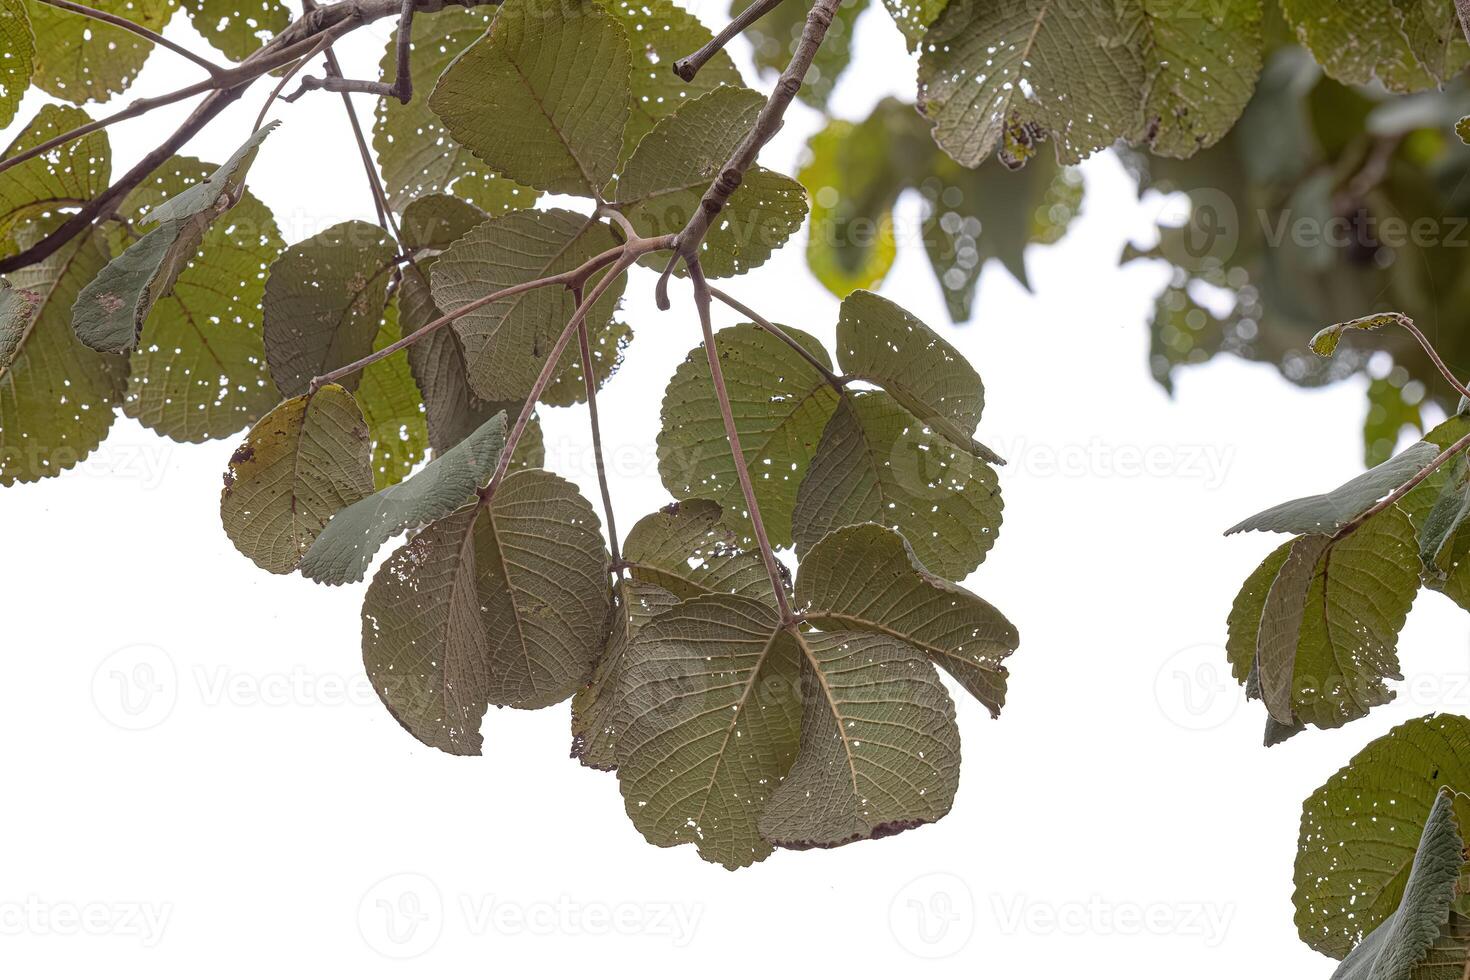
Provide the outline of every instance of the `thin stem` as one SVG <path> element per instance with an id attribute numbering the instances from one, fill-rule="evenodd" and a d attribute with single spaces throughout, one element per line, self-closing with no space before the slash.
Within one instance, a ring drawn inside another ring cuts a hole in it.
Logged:
<path id="1" fill-rule="evenodd" d="M 757 0 L 737 15 L 713 38 L 694 53 L 675 62 L 673 66 L 674 73 L 686 82 L 694 79 L 699 70 L 737 35 L 781 4 L 784 0 Z"/>
<path id="2" fill-rule="evenodd" d="M 401 236 L 392 214 L 372 156 L 350 95 L 344 90 L 341 98 L 370 187 L 379 224 L 392 235 L 396 243 L 402 248 Z M 340 65 L 333 52 L 329 49 L 326 56 L 326 68 L 329 78 L 343 78 Z"/>
<path id="3" fill-rule="evenodd" d="M 612 205 L 604 204 L 598 208 L 598 214 L 610 218 L 619 228 L 623 232 L 625 239 L 629 240 L 638 237 L 638 233 L 628 218 L 622 212 Z"/>
<path id="4" fill-rule="evenodd" d="M 220 76 L 226 70 L 182 46 L 143 26 L 120 16 L 96 9 L 68 0 L 39 0 L 41 3 L 78 14 L 122 29 L 175 52 L 205 69 L 212 78 Z"/>
<path id="5" fill-rule="evenodd" d="M 1333 536 L 1333 540 L 1340 540 L 1354 532 L 1369 520 L 1391 507 L 1415 489 L 1426 479 L 1456 455 L 1470 448 L 1470 434 L 1467 434 L 1444 450 L 1407 481 L 1383 499 L 1337 530 Z"/>
<path id="6" fill-rule="evenodd" d="M 1425 334 L 1421 331 L 1410 317 L 1402 314 L 1393 314 L 1395 322 L 1409 332 L 1425 351 L 1437 369 L 1450 385 L 1465 398 L 1470 398 L 1470 389 L 1458 380 Z"/>
<path id="7" fill-rule="evenodd" d="M 136 101 L 124 109 L 113 114 L 84 124 L 12 156 L 0 160 L 0 173 L 27 160 L 46 153 L 55 148 L 116 123 L 142 115 L 150 111 L 214 89 L 212 82 L 204 81 L 160 96 Z"/>
<path id="8" fill-rule="evenodd" d="M 588 407 L 593 453 L 608 531 L 612 567 L 620 571 L 622 563 L 619 547 L 619 537 L 617 532 L 603 454 L 598 409 L 596 400 L 597 380 L 595 375 L 587 325 L 584 317 L 578 324 L 577 331 Z M 582 289 L 577 287 L 572 290 L 576 306 L 580 308 L 583 302 Z"/>
<path id="9" fill-rule="evenodd" d="M 707 286 L 711 296 L 750 319 L 759 327 L 772 335 L 793 349 L 810 365 L 823 376 L 832 387 L 841 392 L 845 386 L 845 379 L 835 373 L 787 332 L 778 326 L 762 317 L 748 306 L 714 286 Z"/>
<path id="10" fill-rule="evenodd" d="M 259 112 L 251 132 L 257 132 L 260 128 L 270 107 L 279 96 L 292 77 L 312 59 L 330 44 L 330 40 L 324 36 L 317 43 L 312 50 L 294 63 L 273 88 Z"/>
<path id="11" fill-rule="evenodd" d="M 740 442 L 712 328 L 710 289 L 704 277 L 699 260 L 695 256 L 687 264 L 701 325 L 713 387 L 720 410 L 738 479 L 760 552 L 784 623 L 794 622 L 782 578 L 762 520 L 746 460 Z"/>

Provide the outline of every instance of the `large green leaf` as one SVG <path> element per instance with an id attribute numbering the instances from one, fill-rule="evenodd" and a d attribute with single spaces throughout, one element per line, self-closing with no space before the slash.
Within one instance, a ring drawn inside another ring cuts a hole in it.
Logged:
<path id="1" fill-rule="evenodd" d="M 357 395 L 371 441 L 373 479 L 377 490 L 403 480 L 424 459 L 430 447 L 424 407 L 406 356 L 390 356 L 368 366 L 363 372 Z M 383 325 L 374 344 L 374 350 L 379 350 L 401 338 L 397 303 L 391 303 L 386 310 Z"/>
<path id="2" fill-rule="evenodd" d="M 485 211 L 466 200 L 449 194 L 431 193 L 415 198 L 405 207 L 400 222 L 401 240 L 407 249 L 427 249 L 441 252 L 488 217 Z"/>
<path id="3" fill-rule="evenodd" d="M 744 88 L 724 87 L 688 102 L 656 125 L 640 142 L 619 179 L 615 202 L 642 235 L 649 237 L 680 232 L 694 213 L 701 199 L 755 121 L 766 99 Z M 807 209 L 805 189 L 789 177 L 756 166 L 749 169 L 701 245 L 701 265 L 710 278 L 737 275 L 762 264 L 800 228 Z M 646 262 L 661 266 L 666 259 L 652 255 Z"/>
<path id="4" fill-rule="evenodd" d="M 261 419 L 231 456 L 221 496 L 220 512 L 224 529 L 238 550 L 267 571 L 283 575 L 293 571 L 335 513 L 369 495 L 373 488 L 370 445 L 363 416 L 351 393 L 336 385 L 326 385 L 318 391 L 286 400 Z"/>
<path id="5" fill-rule="evenodd" d="M 1304 802 L 1295 870 L 1296 923 L 1303 942 L 1325 954 L 1339 959 L 1393 914 L 1402 901 L 1421 834 L 1442 786 L 1461 792 L 1470 786 L 1470 720 L 1454 715 L 1433 715 L 1404 723 L 1368 745 Z"/>
<path id="6" fill-rule="evenodd" d="M 318 537 L 301 564 L 303 574 L 317 582 L 336 585 L 361 580 L 378 549 L 392 537 L 408 529 L 444 519 L 469 502 L 493 474 L 505 441 L 505 417 L 498 414 L 457 445 L 435 458 L 410 478 L 377 492 L 338 512 Z"/>
<path id="7" fill-rule="evenodd" d="M 593 0 L 506 0 L 483 38 L 459 55 L 439 79 L 429 103 L 454 138 L 500 174 L 543 191 L 596 196 L 614 174 L 622 146 L 623 128 L 629 117 L 631 103 L 629 43 L 622 25 Z"/>
<path id="8" fill-rule="evenodd" d="M 479 501 L 429 525 L 396 551 L 374 577 L 363 606 L 363 652 L 368 673 L 389 711 L 415 738 L 452 754 L 480 754 L 480 722 L 488 703 L 532 709 L 563 701 L 585 683 L 604 641 L 608 609 L 607 559 L 596 516 L 590 505 L 567 481 L 539 469 L 508 475 L 489 504 Z"/>
<path id="9" fill-rule="evenodd" d="M 447 6 L 429 16 L 415 17 L 412 29 L 411 75 L 414 95 L 407 106 L 393 98 L 377 99 L 373 143 L 390 204 L 402 212 L 413 198 L 436 192 L 450 192 L 491 213 L 532 206 L 538 193 L 497 175 L 452 137 L 428 104 L 433 87 L 451 62 L 483 34 L 499 7 L 487 5 L 470 8 Z M 389 38 L 379 67 L 383 78 L 392 79 L 396 70 L 396 36 Z"/>
<path id="10" fill-rule="evenodd" d="M 89 201 L 108 187 L 111 171 L 111 153 L 106 131 L 96 131 L 0 172 L 0 257 L 18 252 L 15 234 L 27 222 Z M 10 157 L 91 121 L 85 111 L 65 106 L 45 105 L 6 150 L 4 156 Z"/>
<path id="11" fill-rule="evenodd" d="M 104 101 L 128 88 L 154 47 L 152 42 L 124 29 L 33 0 L 28 0 L 27 5 L 36 42 L 36 70 L 33 82 L 45 92 L 78 105 L 91 100 Z M 98 0 L 88 5 L 161 33 L 175 10 L 175 0 Z"/>
<path id="12" fill-rule="evenodd" d="M 792 521 L 797 549 L 803 553 L 828 533 L 846 525 L 871 522 L 895 528 L 907 539 L 921 562 L 938 575 L 959 580 L 979 566 L 1000 532 L 1003 504 L 995 472 L 985 460 L 929 429 L 885 391 L 845 393 L 826 428 L 797 495 Z"/>
<path id="13" fill-rule="evenodd" d="M 920 105 L 935 124 L 935 140 L 959 163 L 975 167 L 997 149 L 1008 163 L 1022 164 L 1041 139 L 1055 138 L 1059 161 L 1074 162 L 1119 140 L 1147 142 L 1156 153 L 1184 157 L 1214 143 L 1230 129 L 1247 103 L 1260 68 L 1263 44 L 1261 0 L 1226 0 L 1208 5 L 1171 3 L 1166 0 L 1089 0 L 1065 5 L 1049 0 L 952 0 L 925 35 L 920 64 Z"/>
<path id="14" fill-rule="evenodd" d="M 799 488 L 838 401 L 838 393 L 823 376 L 773 336 L 751 323 L 718 331 L 716 342 L 741 444 L 752 475 L 756 497 L 772 545 L 779 547 L 792 543 L 792 516 Z M 694 349 L 678 367 L 664 394 L 658 443 L 659 471 L 666 489 L 677 499 L 709 498 L 724 507 L 724 521 L 743 535 L 751 531 L 703 346 Z M 825 364 L 831 364 L 818 340 L 801 331 L 788 328 L 788 333 Z"/>
<path id="15" fill-rule="evenodd" d="M 1020 645 L 1017 630 L 998 610 L 972 593 L 927 571 L 901 536 L 874 523 L 842 528 L 828 535 L 807 553 L 799 567 L 797 595 L 809 624 L 828 630 L 861 630 L 887 634 L 921 651 L 955 678 L 996 717 L 1004 704 L 1008 672 L 1003 662 Z"/>
<path id="16" fill-rule="evenodd" d="M 271 375 L 284 396 L 304 394 L 313 378 L 369 355 L 380 330 L 396 249 L 384 231 L 363 221 L 347 221 L 289 247 L 271 267 L 263 298 L 264 345 Z M 343 386 L 355 390 L 359 379 L 357 375 L 342 379 Z"/>
<path id="17" fill-rule="evenodd" d="M 189 15 L 192 26 L 213 46 L 232 60 L 240 61 L 260 48 L 264 42 L 285 29 L 291 22 L 291 11 L 279 0 L 178 0 Z"/>
<path id="18" fill-rule="evenodd" d="M 636 581 L 660 587 L 682 599 L 717 593 L 733 593 L 773 602 L 770 583 L 760 554 L 742 548 L 736 534 L 722 522 L 722 507 L 709 500 L 693 499 L 676 503 L 643 518 L 628 532 L 621 553 Z"/>
<path id="19" fill-rule="evenodd" d="M 1440 591 L 1464 608 L 1470 609 L 1470 552 L 1470 500 L 1470 462 L 1461 454 L 1445 471 L 1444 484 L 1439 497 L 1427 515 L 1420 530 L 1420 556 L 1424 566 L 1424 581 L 1430 588 Z"/>
<path id="20" fill-rule="evenodd" d="M 434 261 L 431 278 L 435 306 L 450 311 L 500 290 L 574 268 L 616 244 L 606 224 L 564 209 L 515 211 L 486 221 L 458 240 Z M 489 400 L 524 400 L 531 391 L 548 355 L 576 309 L 574 293 L 559 285 L 528 290 L 486 305 L 453 321 L 461 339 L 469 367 L 469 381 L 478 395 Z M 626 330 L 610 323 L 626 279 L 621 277 L 587 314 L 599 347 L 614 354 L 620 347 L 619 333 Z M 560 375 L 541 397 L 549 404 L 570 404 L 586 398 L 575 346 L 569 346 L 562 357 Z"/>
<path id="21" fill-rule="evenodd" d="M 73 466 L 95 449 L 112 425 L 126 378 L 126 363 L 120 358 L 91 351 L 77 340 L 70 327 L 70 308 L 77 294 L 104 266 L 108 257 L 99 235 L 84 234 L 63 246 L 48 259 L 16 271 L 8 284 L 0 285 L 0 484 L 9 485 L 53 476 Z"/>
<path id="22" fill-rule="evenodd" d="M 9 126 L 25 92 L 30 85 L 35 68 L 35 40 L 27 14 L 25 0 L 0 0 L 0 51 L 5 52 L 0 58 L 0 129 Z"/>
<path id="23" fill-rule="evenodd" d="M 1407 92 L 1437 87 L 1464 66 L 1467 51 L 1453 40 L 1460 31 L 1453 4 L 1422 3 L 1417 0 L 1282 0 L 1282 9 L 1299 38 L 1331 77 L 1348 84 L 1366 84 L 1376 80 L 1392 91 Z"/>

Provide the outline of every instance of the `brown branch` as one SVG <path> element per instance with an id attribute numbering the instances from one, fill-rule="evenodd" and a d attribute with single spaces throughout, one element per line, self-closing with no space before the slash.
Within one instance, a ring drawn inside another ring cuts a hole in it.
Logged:
<path id="1" fill-rule="evenodd" d="M 396 98 L 406 106 L 412 99 L 411 55 L 412 21 L 417 4 L 415 0 L 402 0 L 396 38 L 396 60 L 395 81 L 390 84 L 381 81 L 346 79 L 339 69 L 330 72 L 323 78 L 308 76 L 302 78 L 299 88 L 284 100 L 292 103 L 310 90 L 323 90 L 344 93 L 363 93 Z"/>
<path id="2" fill-rule="evenodd" d="M 760 553 L 778 605 L 783 623 L 792 624 L 794 620 L 780 572 L 764 526 L 734 419 L 728 391 L 724 379 L 711 322 L 711 295 L 698 258 L 694 257 L 686 261 L 699 316 L 712 383 L 723 421 L 738 479 Z"/>
<path id="3" fill-rule="evenodd" d="M 1424 333 L 1420 330 L 1411 318 L 1402 314 L 1394 314 L 1394 321 L 1410 333 L 1422 347 L 1441 374 L 1452 387 L 1465 398 L 1470 399 L 1470 390 L 1453 373 Z"/>
<path id="4" fill-rule="evenodd" d="M 1462 30 L 1467 40 L 1470 41 L 1470 0 L 1455 0 L 1455 4 Z M 1467 965 L 1467 972 L 1470 972 L 1470 965 Z"/>
<path id="5" fill-rule="evenodd" d="M 341 100 L 350 125 L 363 167 L 368 180 L 379 225 L 389 232 L 402 251 L 403 247 L 400 233 L 384 190 L 373 158 L 350 95 L 344 90 L 341 94 Z M 329 78 L 342 79 L 342 71 L 334 52 L 329 49 L 326 56 L 326 69 Z"/>
<path id="6" fill-rule="evenodd" d="M 273 88 L 259 111 L 252 129 L 252 134 L 259 130 L 270 107 L 280 95 L 284 88 L 295 75 L 302 68 L 321 51 L 328 48 L 330 41 L 329 37 L 323 36 L 311 51 L 293 63 Z"/>
<path id="7" fill-rule="evenodd" d="M 716 299 L 748 318 L 759 327 L 772 335 L 793 349 L 810 365 L 822 375 L 833 388 L 840 392 L 845 389 L 846 379 L 836 374 L 787 332 L 778 326 L 762 317 L 743 303 L 713 286 L 708 286 L 709 292 Z"/>
<path id="8" fill-rule="evenodd" d="M 598 410 L 596 399 L 597 379 L 594 370 L 589 334 L 584 317 L 578 324 L 577 331 L 588 406 L 590 427 L 594 459 L 608 531 L 612 567 L 621 575 L 622 561 L 619 548 L 619 538 L 616 527 L 603 453 Z M 581 287 L 572 289 L 577 307 L 581 307 L 583 300 Z"/>
<path id="9" fill-rule="evenodd" d="M 0 160 L 0 173 L 28 160 L 44 154 L 53 149 L 118 122 L 137 117 L 157 108 L 212 90 L 216 86 L 208 80 L 159 96 L 136 101 L 126 108 L 106 117 L 91 121 L 14 155 Z"/>
<path id="10" fill-rule="evenodd" d="M 804 78 L 842 0 L 816 0 L 809 13 L 796 50 L 759 113 L 755 124 L 711 184 L 684 228 L 677 234 L 675 249 L 657 284 L 655 296 L 659 310 L 669 309 L 667 285 L 676 263 L 682 259 L 687 266 L 698 257 L 699 248 L 714 219 L 740 184 L 746 171 L 753 164 L 760 151 L 781 127 L 786 110 L 800 88 Z"/>
<path id="11" fill-rule="evenodd" d="M 675 62 L 673 66 L 674 73 L 686 82 L 694 79 L 699 70 L 737 35 L 781 4 L 784 0 L 755 0 L 751 5 L 737 15 L 714 38 L 692 54 Z"/>
<path id="12" fill-rule="evenodd" d="M 1391 507 L 1416 488 L 1426 479 L 1456 455 L 1470 449 L 1470 434 L 1467 434 L 1444 450 L 1412 477 L 1383 499 L 1334 532 L 1333 541 L 1341 540 L 1354 532 L 1369 520 Z"/>
<path id="13" fill-rule="evenodd" d="M 146 27 L 120 16 L 67 0 L 38 0 L 38 2 L 120 28 L 170 50 L 205 69 L 213 79 L 219 77 L 225 70 L 207 59 L 170 40 Z"/>

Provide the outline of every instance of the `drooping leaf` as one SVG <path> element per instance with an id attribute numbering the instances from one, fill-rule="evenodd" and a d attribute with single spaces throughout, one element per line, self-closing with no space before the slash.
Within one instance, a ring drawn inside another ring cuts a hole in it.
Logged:
<path id="1" fill-rule="evenodd" d="M 1470 515 L 1470 465 L 1462 454 L 1448 467 L 1440 495 L 1426 516 L 1420 531 L 1420 557 L 1424 567 L 1424 581 L 1430 588 L 1440 591 L 1464 608 L 1470 609 L 1470 549 L 1470 534 L 1465 533 Z"/>
<path id="2" fill-rule="evenodd" d="M 194 261 L 211 226 L 233 207 L 242 196 L 244 176 L 261 140 L 276 126 L 272 122 L 255 133 L 224 165 L 210 175 L 191 184 L 176 172 L 176 195 L 157 204 L 144 214 L 140 222 L 156 226 L 125 248 L 80 295 L 74 308 L 73 326 L 80 340 L 99 352 L 124 353 L 136 346 L 152 306 L 171 294 L 176 281 Z M 224 269 L 215 273 L 216 280 L 230 277 Z M 190 168 L 193 160 L 176 165 Z M 154 190 L 167 181 L 160 177 Z"/>
<path id="3" fill-rule="evenodd" d="M 0 129 L 9 126 L 35 71 L 35 40 L 27 14 L 25 0 L 0 0 L 0 51 L 5 52 L 0 58 Z"/>
<path id="4" fill-rule="evenodd" d="M 486 221 L 458 240 L 434 262 L 431 279 L 435 305 L 448 312 L 492 293 L 573 268 L 616 244 L 605 224 L 571 211 L 552 209 L 512 212 Z M 455 320 L 453 326 L 463 343 L 472 387 L 480 397 L 490 400 L 523 400 L 531 391 L 549 353 L 576 309 L 574 293 L 559 285 L 523 291 L 484 306 Z M 560 381 L 542 395 L 549 404 L 570 404 L 585 398 L 574 343 L 564 352 Z M 609 325 L 625 281 L 622 276 L 589 311 L 588 322 L 601 347 L 618 328 Z M 614 335 L 612 351 L 620 346 Z"/>
<path id="5" fill-rule="evenodd" d="M 820 444 L 797 494 L 792 520 L 797 549 L 804 553 L 828 533 L 846 525 L 874 522 L 902 532 L 921 562 L 938 575 L 957 580 L 971 573 L 983 560 L 999 533 L 1003 505 L 996 474 L 986 461 L 927 428 L 885 391 L 845 393 L 822 435 Z"/>
<path id="6" fill-rule="evenodd" d="M 1346 957 L 1355 945 L 1392 915 L 1402 901 L 1422 832 L 1442 786 L 1460 792 L 1470 785 L 1470 720 L 1454 715 L 1433 715 L 1406 722 L 1368 745 L 1304 802 L 1295 870 L 1296 922 L 1301 939 L 1310 947 L 1335 958 Z"/>
<path id="7" fill-rule="evenodd" d="M 499 7 L 487 5 L 468 8 L 449 6 L 428 16 L 413 18 L 410 68 L 414 94 L 408 106 L 390 97 L 376 102 L 373 144 L 391 206 L 402 212 L 413 199 L 436 192 L 450 192 L 489 213 L 531 207 L 538 192 L 497 175 L 452 137 L 428 103 L 436 82 L 453 60 L 483 34 Z M 395 78 L 397 54 L 396 36 L 389 38 L 379 67 L 384 79 Z"/>
<path id="8" fill-rule="evenodd" d="M 477 502 L 433 523 L 397 550 L 376 574 L 363 606 L 363 651 L 368 673 L 389 711 L 415 738 L 451 754 L 480 754 L 480 722 L 488 703 L 531 709 L 561 702 L 585 683 L 604 641 L 608 609 L 607 559 L 595 512 L 570 483 L 542 470 L 527 470 L 508 475 L 490 502 Z"/>
<path id="9" fill-rule="evenodd" d="M 401 237 L 406 248 L 442 251 L 488 217 L 486 213 L 471 202 L 450 194 L 434 193 L 412 199 L 405 208 L 400 223 Z"/>
<path id="10" fill-rule="evenodd" d="M 673 504 L 640 520 L 627 534 L 621 553 L 636 581 L 659 587 L 684 600 L 707 594 L 738 594 L 774 602 L 768 577 L 759 553 L 742 548 L 736 534 L 723 523 L 721 506 L 709 500 L 691 499 Z"/>
<path id="11" fill-rule="evenodd" d="M 506 0 L 484 36 L 459 55 L 440 78 L 428 103 L 454 138 L 497 172 L 541 191 L 596 196 L 615 172 L 632 101 L 629 43 L 621 24 L 593 0 Z"/>
<path id="12" fill-rule="evenodd" d="M 1300 41 L 1332 77 L 1346 84 L 1366 84 L 1376 80 L 1392 91 L 1407 92 L 1436 87 L 1464 66 L 1467 52 L 1452 41 L 1459 29 L 1452 4 L 1428 4 L 1405 0 L 1378 2 L 1371 0 L 1282 0 L 1282 9 Z"/>
<path id="13" fill-rule="evenodd" d="M 26 223 L 88 201 L 106 189 L 111 176 L 111 153 L 106 131 L 96 131 L 0 172 L 0 257 L 19 252 L 14 235 Z M 85 111 L 67 106 L 45 105 L 5 151 L 4 157 L 13 156 L 91 121 Z"/>
<path id="14" fill-rule="evenodd" d="M 424 459 L 429 449 L 427 426 L 419 389 L 415 382 L 406 357 L 391 355 L 364 368 L 357 395 L 372 446 L 372 469 L 375 488 L 382 489 L 403 479 Z M 401 338 L 397 303 L 390 303 L 386 310 L 383 325 L 374 344 L 374 350 L 379 350 Z"/>
<path id="15" fill-rule="evenodd" d="M 776 548 L 790 544 L 797 492 L 838 401 L 838 393 L 816 370 L 792 353 L 782 342 L 751 323 L 720 330 L 715 336 L 736 425 L 768 535 Z M 743 535 L 751 530 L 702 345 L 692 350 L 676 371 L 664 394 L 658 443 L 659 471 L 664 485 L 675 499 L 708 498 L 724 507 L 724 522 Z M 787 332 L 824 364 L 831 364 L 819 342 L 804 332 L 787 327 Z"/>
<path id="16" fill-rule="evenodd" d="M 288 248 L 271 267 L 263 298 L 264 345 L 271 376 L 284 396 L 304 394 L 313 378 L 368 355 L 380 330 L 396 248 L 381 228 L 362 221 L 349 221 L 334 226 Z M 340 380 L 350 391 L 356 388 L 359 379 L 356 374 Z"/>
<path id="17" fill-rule="evenodd" d="M 9 284 L 0 279 L 0 484 L 7 485 L 53 476 L 77 464 L 100 444 L 113 422 L 126 378 L 126 365 L 122 359 L 90 350 L 77 340 L 70 327 L 70 308 L 79 290 L 99 272 L 108 259 L 100 236 L 85 234 L 64 245 L 48 259 L 12 273 Z"/>
<path id="18" fill-rule="evenodd" d="M 318 391 L 286 400 L 261 419 L 231 456 L 221 495 L 220 514 L 226 532 L 239 551 L 267 571 L 281 575 L 293 571 L 334 514 L 373 492 L 371 453 L 366 425 L 353 395 L 338 385 L 325 385 Z"/>
<path id="19" fill-rule="evenodd" d="M 998 610 L 972 593 L 927 571 L 901 536 L 874 523 L 842 528 L 826 536 L 807 553 L 798 569 L 797 594 L 809 623 L 824 630 L 858 630 L 887 634 L 919 650 L 954 677 L 997 718 L 1004 703 L 1008 671 L 1003 662 L 1020 645 L 1017 630 Z"/>
<path id="20" fill-rule="evenodd" d="M 240 61 L 259 49 L 264 42 L 284 30 L 291 22 L 291 13 L 280 0 L 180 0 L 197 32 L 218 50 L 234 61 Z"/>
<path id="21" fill-rule="evenodd" d="M 153 48 L 152 42 L 130 31 L 33 0 L 28 0 L 27 6 L 36 43 L 36 69 L 33 83 L 51 95 L 78 105 L 92 100 L 103 101 L 125 90 L 136 77 Z M 175 0 L 96 0 L 90 7 L 121 17 L 160 33 L 175 11 Z"/>
<path id="22" fill-rule="evenodd" d="M 934 138 L 959 164 L 975 166 L 997 149 L 1008 164 L 1021 165 L 1043 139 L 1055 139 L 1058 161 L 1071 164 L 1118 140 L 1147 143 L 1156 153 L 1184 158 L 1217 141 L 1233 125 L 1248 101 L 1260 68 L 1263 44 L 1261 0 L 1228 0 L 1208 5 L 1167 3 L 1162 0 L 1088 0 L 1063 7 L 1048 0 L 952 0 L 925 34 L 920 64 L 920 106 L 935 123 Z"/>
<path id="23" fill-rule="evenodd" d="M 497 415 L 455 446 L 431 460 L 422 470 L 405 480 L 377 492 L 338 512 L 318 537 L 301 563 L 302 573 L 314 581 L 334 585 L 361 580 L 380 546 L 401 531 L 446 518 L 471 500 L 493 473 L 505 440 L 506 421 L 503 415 Z"/>
<path id="24" fill-rule="evenodd" d="M 693 214 L 701 199 L 755 121 L 765 98 L 744 88 L 724 87 L 688 102 L 656 125 L 640 142 L 619 179 L 615 202 L 642 235 L 649 237 L 680 232 Z M 748 170 L 701 245 L 701 263 L 707 276 L 715 278 L 740 274 L 765 262 L 801 225 L 807 210 L 805 190 L 797 181 L 755 165 Z M 661 266 L 667 259 L 654 255 L 645 262 Z"/>
<path id="25" fill-rule="evenodd" d="M 856 21 L 867 7 L 867 0 L 842 0 L 797 94 L 806 103 L 819 110 L 825 110 L 838 79 L 847 68 L 852 55 L 852 35 Z M 752 46 L 756 65 L 763 75 L 773 78 L 787 67 L 802 35 L 809 9 L 800 4 L 782 3 L 747 27 L 745 33 Z M 748 9 L 751 0 L 732 0 L 730 11 L 732 17 Z"/>

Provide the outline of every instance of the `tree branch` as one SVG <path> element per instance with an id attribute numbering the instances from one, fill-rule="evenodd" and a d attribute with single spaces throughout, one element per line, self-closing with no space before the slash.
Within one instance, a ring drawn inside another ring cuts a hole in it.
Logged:
<path id="1" fill-rule="evenodd" d="M 621 575 L 622 561 L 619 548 L 619 538 L 616 527 L 603 453 L 598 410 L 596 401 L 597 379 L 594 370 L 589 334 L 584 317 L 578 324 L 577 331 L 588 406 L 590 427 L 595 466 L 607 525 L 612 566 Z M 582 289 L 578 287 L 573 289 L 576 305 L 580 308 L 583 302 Z"/>
<path id="2" fill-rule="evenodd" d="M 207 59 L 139 24 L 120 16 L 67 0 L 38 0 L 38 2 L 83 16 L 125 30 L 176 53 L 206 70 L 212 79 L 219 77 L 226 70 Z"/>
<path id="3" fill-rule="evenodd" d="M 1332 536 L 1334 541 L 1343 539 L 1357 530 L 1369 520 L 1391 507 L 1410 493 L 1426 479 L 1456 455 L 1470 449 L 1470 434 L 1467 434 L 1448 447 L 1427 464 L 1416 474 L 1386 497 L 1337 530 Z"/>
<path id="4" fill-rule="evenodd" d="M 391 84 L 376 80 L 346 79 L 339 69 L 322 77 L 304 76 L 297 90 L 284 99 L 293 103 L 308 91 L 321 90 L 344 93 L 362 93 L 385 97 L 394 97 L 404 104 L 411 102 L 413 88 L 411 74 L 411 28 L 413 14 L 416 8 L 416 0 L 403 0 L 396 38 L 396 61 L 395 80 Z"/>
<path id="5" fill-rule="evenodd" d="M 685 81 L 692 81 L 700 69 L 737 35 L 781 4 L 784 0 L 756 0 L 752 4 L 733 18 L 729 24 L 696 52 L 675 62 L 673 66 L 673 72 Z"/>
<path id="6" fill-rule="evenodd" d="M 313 48 L 305 55 L 293 63 L 273 88 L 257 115 L 252 132 L 257 132 L 260 128 L 270 107 L 280 95 L 284 88 L 295 75 L 299 71 L 313 58 L 323 50 L 328 48 L 331 40 L 324 35 Z"/>

